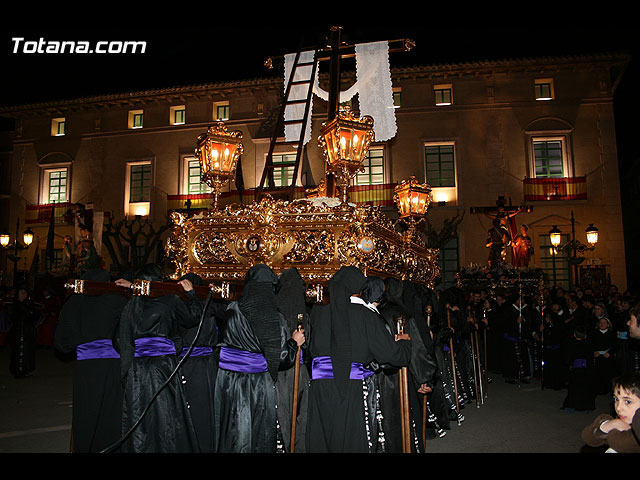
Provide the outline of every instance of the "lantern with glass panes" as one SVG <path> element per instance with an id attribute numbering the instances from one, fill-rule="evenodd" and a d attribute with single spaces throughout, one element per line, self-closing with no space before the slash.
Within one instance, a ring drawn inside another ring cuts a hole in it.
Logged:
<path id="1" fill-rule="evenodd" d="M 349 182 L 357 172 L 364 169 L 362 163 L 366 156 L 370 143 L 374 141 L 373 118 L 367 115 L 361 118 L 355 117 L 349 107 L 339 112 L 333 120 L 322 124 L 321 133 L 318 142 L 328 166 L 329 171 L 335 173 L 338 178 L 341 199 L 344 204 L 348 201 L 348 194 Z"/>
<path id="2" fill-rule="evenodd" d="M 208 128 L 207 132 L 197 137 L 197 146 L 195 152 L 200 162 L 203 182 L 207 183 L 213 190 L 213 201 L 212 208 L 217 211 L 218 205 L 218 199 L 222 188 L 235 174 L 238 159 L 243 152 L 242 135 L 240 131 L 229 132 L 224 122 L 218 122 Z"/>

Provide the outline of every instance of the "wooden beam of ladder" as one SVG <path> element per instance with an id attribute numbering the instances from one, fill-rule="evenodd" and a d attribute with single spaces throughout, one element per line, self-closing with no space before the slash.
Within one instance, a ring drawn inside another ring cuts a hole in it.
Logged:
<path id="1" fill-rule="evenodd" d="M 274 188 L 274 177 L 273 172 L 276 167 L 273 162 L 273 154 L 276 146 L 289 146 L 296 145 L 296 157 L 291 182 L 286 195 L 290 201 L 294 199 L 296 181 L 302 160 L 302 156 L 304 149 L 304 140 L 307 122 L 308 122 L 313 90 L 313 85 L 317 68 L 316 55 L 318 51 L 314 50 L 312 61 L 304 62 L 300 61 L 301 51 L 297 51 L 291 70 L 285 91 L 283 100 L 276 125 L 273 132 L 260 183 L 256 191 L 255 200 L 259 201 L 263 194 L 267 180 L 270 188 Z M 278 140 L 279 133 L 285 125 L 295 125 L 300 124 L 300 135 L 298 141 L 288 141 Z M 303 118 L 285 121 L 285 111 L 288 106 L 305 104 Z M 304 85 L 308 86 L 307 94 L 305 99 L 290 100 L 291 86 Z M 306 80 L 294 80 L 297 69 L 312 66 L 310 77 Z"/>

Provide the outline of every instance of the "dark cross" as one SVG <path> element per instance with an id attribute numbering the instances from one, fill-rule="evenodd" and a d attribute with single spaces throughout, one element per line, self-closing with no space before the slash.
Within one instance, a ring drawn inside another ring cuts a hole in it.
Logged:
<path id="1" fill-rule="evenodd" d="M 187 213 L 187 218 L 190 218 L 191 212 L 191 205 L 192 203 L 190 198 L 188 198 L 185 203 L 187 210 L 186 215 Z"/>
<path id="2" fill-rule="evenodd" d="M 343 44 L 341 39 L 342 27 L 338 26 L 330 26 L 329 47 L 324 49 L 319 49 L 316 54 L 316 61 L 329 61 L 329 92 L 327 121 L 329 122 L 335 119 L 339 110 L 341 63 L 342 59 L 355 57 L 355 45 Z M 389 52 L 410 51 L 416 43 L 410 39 L 389 40 Z M 326 189 L 328 197 L 335 195 L 335 180 L 332 174 L 326 171 Z M 270 58 L 265 63 L 272 68 L 274 59 Z M 284 60 L 279 57 L 278 61 Z"/>
<path id="3" fill-rule="evenodd" d="M 492 219 L 498 219 L 503 226 L 507 229 L 510 234 L 510 241 L 514 238 L 517 233 L 515 226 L 515 222 L 513 217 L 520 213 L 530 213 L 534 210 L 532 206 L 515 206 L 511 205 L 511 200 L 509 205 L 505 204 L 504 196 L 499 196 L 494 207 L 470 207 L 470 213 L 475 214 L 484 214 Z M 512 243 L 512 250 L 515 248 Z M 515 257 L 515 252 L 512 251 L 512 252 Z"/>

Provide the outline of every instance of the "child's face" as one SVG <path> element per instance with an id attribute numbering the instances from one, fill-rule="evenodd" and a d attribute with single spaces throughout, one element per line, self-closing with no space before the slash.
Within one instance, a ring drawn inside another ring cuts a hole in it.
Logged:
<path id="1" fill-rule="evenodd" d="M 627 390 L 620 387 L 616 386 L 614 393 L 614 403 L 616 412 L 619 418 L 629 425 L 631 424 L 635 413 L 640 407 L 640 398 Z"/>

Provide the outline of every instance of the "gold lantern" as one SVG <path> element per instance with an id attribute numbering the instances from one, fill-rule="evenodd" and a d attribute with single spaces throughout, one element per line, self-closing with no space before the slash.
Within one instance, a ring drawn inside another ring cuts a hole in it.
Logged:
<path id="1" fill-rule="evenodd" d="M 374 141 L 373 118 L 369 116 L 359 118 L 355 117 L 349 108 L 339 112 L 334 120 L 323 123 L 319 140 L 319 145 L 323 152 L 329 170 L 337 175 L 341 191 L 341 201 L 346 204 L 348 197 L 348 188 L 350 180 L 358 171 L 363 169 L 362 163 L 367 153 L 370 143 Z"/>
<path id="2" fill-rule="evenodd" d="M 215 211 L 218 207 L 218 198 L 222 187 L 234 176 L 238 158 L 243 153 L 242 132 L 238 131 L 228 132 L 226 125 L 221 121 L 209 127 L 206 133 L 200 135 L 197 139 L 197 146 L 195 152 L 199 159 L 202 173 L 202 180 L 213 189 L 214 200 L 212 206 Z"/>
<path id="3" fill-rule="evenodd" d="M 415 176 L 411 176 L 409 180 L 403 180 L 394 190 L 394 197 L 399 213 L 399 218 L 409 224 L 408 234 L 409 238 L 414 234 L 416 224 L 423 219 L 432 200 L 431 187 L 427 184 L 419 184 Z"/>

